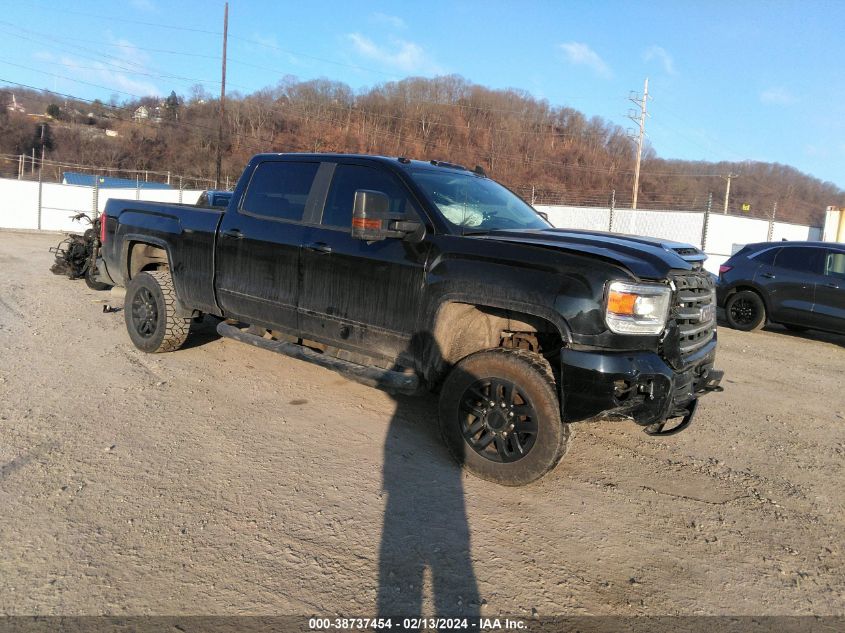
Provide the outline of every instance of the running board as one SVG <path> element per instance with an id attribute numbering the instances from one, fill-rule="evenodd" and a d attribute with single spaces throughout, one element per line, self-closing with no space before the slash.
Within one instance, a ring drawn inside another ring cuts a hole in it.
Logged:
<path id="1" fill-rule="evenodd" d="M 342 374 L 352 380 L 372 387 L 409 394 L 417 393 L 420 386 L 417 375 L 363 365 L 340 359 L 318 352 L 299 344 L 268 339 L 244 331 L 222 320 L 215 329 L 223 337 L 231 339 L 270 351 L 313 363 Z"/>

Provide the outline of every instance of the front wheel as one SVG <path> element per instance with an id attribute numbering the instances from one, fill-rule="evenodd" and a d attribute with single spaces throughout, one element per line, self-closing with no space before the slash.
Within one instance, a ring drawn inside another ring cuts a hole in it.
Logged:
<path id="1" fill-rule="evenodd" d="M 170 273 L 167 269 L 138 273 L 127 286 L 124 308 L 125 321 L 130 338 L 135 346 L 143 351 L 151 353 L 175 351 L 184 343 L 188 336 L 191 320 L 177 315 L 176 293 Z"/>
<path id="2" fill-rule="evenodd" d="M 461 360 L 449 374 L 441 390 L 439 412 L 441 433 L 452 455 L 467 470 L 484 479 L 508 486 L 521 486 L 537 480 L 554 467 L 565 453 L 570 436 L 569 425 L 562 423 L 559 403 L 550 366 L 543 357 L 526 351 L 497 349 L 475 353 Z"/>
<path id="3" fill-rule="evenodd" d="M 749 290 L 743 290 L 730 296 L 725 305 L 726 320 L 731 328 L 743 331 L 751 331 L 761 329 L 766 324 L 766 310 L 762 299 L 756 292 Z"/>

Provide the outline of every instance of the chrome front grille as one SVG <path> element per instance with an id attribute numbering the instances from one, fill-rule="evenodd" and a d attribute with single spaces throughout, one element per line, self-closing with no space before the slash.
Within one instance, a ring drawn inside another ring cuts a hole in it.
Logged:
<path id="1" fill-rule="evenodd" d="M 671 315 L 677 325 L 678 341 L 678 350 L 682 358 L 691 355 L 706 345 L 713 339 L 716 328 L 716 311 L 714 282 L 705 271 L 696 273 L 680 274 L 673 277 L 675 288 L 674 304 Z"/>

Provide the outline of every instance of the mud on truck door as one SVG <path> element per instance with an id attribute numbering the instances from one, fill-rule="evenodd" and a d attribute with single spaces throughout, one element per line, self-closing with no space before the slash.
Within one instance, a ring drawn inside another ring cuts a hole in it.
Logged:
<path id="1" fill-rule="evenodd" d="M 409 342 L 418 325 L 427 251 L 426 241 L 414 242 L 395 236 L 376 241 L 353 238 L 351 230 L 354 198 L 357 190 L 377 191 L 386 195 L 389 201 L 390 217 L 421 223 L 421 216 L 411 194 L 400 180 L 388 171 L 362 165 L 336 164 L 319 225 L 310 230 L 302 252 L 302 285 L 300 297 L 300 326 L 303 331 L 338 345 L 391 358 L 397 357 L 408 348 Z"/>
<path id="2" fill-rule="evenodd" d="M 239 206 L 226 212 L 220 224 L 216 258 L 218 302 L 226 315 L 234 315 L 247 320 L 292 330 L 297 330 L 297 302 L 299 294 L 299 279 L 300 251 L 306 231 L 305 220 L 316 178 L 320 162 L 295 162 L 278 160 L 261 162 L 255 169 Z"/>

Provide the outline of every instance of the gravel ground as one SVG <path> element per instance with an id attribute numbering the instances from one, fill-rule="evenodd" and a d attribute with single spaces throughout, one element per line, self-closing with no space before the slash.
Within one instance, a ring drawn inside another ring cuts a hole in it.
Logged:
<path id="1" fill-rule="evenodd" d="M 120 313 L 103 314 L 102 302 L 110 296 L 48 273 L 55 234 L 0 233 L 0 614 L 375 614 L 379 604 L 394 612 L 568 615 L 707 614 L 844 614 L 845 582 L 843 551 L 845 424 L 845 337 L 790 334 L 778 327 L 750 335 L 721 328 L 718 365 L 726 371 L 725 393 L 708 395 L 692 428 L 676 437 L 652 440 L 631 423 L 579 423 L 567 456 L 555 471 L 529 488 L 507 489 L 466 476 L 451 462 L 437 435 L 433 399 L 398 398 L 351 382 L 327 370 L 216 337 L 212 323 L 200 324 L 184 350 L 147 356 L 130 345 Z"/>

